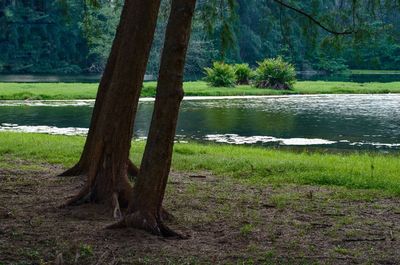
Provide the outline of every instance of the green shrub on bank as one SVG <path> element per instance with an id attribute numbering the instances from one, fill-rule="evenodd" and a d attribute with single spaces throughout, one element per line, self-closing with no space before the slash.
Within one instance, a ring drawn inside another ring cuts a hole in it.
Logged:
<path id="1" fill-rule="evenodd" d="M 218 87 L 234 87 L 236 83 L 236 77 L 234 68 L 230 65 L 222 62 L 214 62 L 212 68 L 204 68 L 206 75 L 207 76 L 203 79 L 211 86 Z"/>
<path id="2" fill-rule="evenodd" d="M 240 85 L 245 85 L 249 84 L 251 79 L 253 76 L 253 72 L 249 65 L 247 64 L 236 64 L 233 66 L 234 68 L 236 79 L 236 83 Z"/>
<path id="3" fill-rule="evenodd" d="M 270 88 L 274 89 L 283 90 L 291 89 L 296 80 L 296 73 L 295 69 L 293 65 L 289 63 L 284 61 L 281 57 L 276 57 L 278 58 L 266 59 L 262 62 L 258 62 L 258 67 L 255 71 L 254 85 L 259 88 Z"/>

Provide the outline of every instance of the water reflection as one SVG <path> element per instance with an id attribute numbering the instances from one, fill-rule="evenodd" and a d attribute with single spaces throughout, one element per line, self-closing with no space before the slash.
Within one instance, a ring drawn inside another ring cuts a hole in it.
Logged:
<path id="1" fill-rule="evenodd" d="M 101 78 L 101 74 L 67 75 L 45 74 L 0 74 L 0 82 L 21 82 L 25 83 L 52 82 L 81 83 L 98 83 Z M 345 74 L 323 75 L 310 75 L 298 74 L 297 79 L 301 81 L 328 81 L 357 82 L 361 83 L 370 82 L 391 82 L 400 81 L 400 74 L 395 72 L 391 74 Z M 205 76 L 201 75 L 195 75 L 193 76 L 185 76 L 185 81 L 195 81 L 200 80 Z M 156 80 L 156 76 L 150 75 L 146 75 L 144 80 L 149 81 Z"/>
<path id="2" fill-rule="evenodd" d="M 400 150 L 400 95 L 394 94 L 385 95 L 333 95 L 299 96 L 262 97 L 241 99 L 185 100 L 182 105 L 178 126 L 177 133 L 181 139 L 192 139 L 203 141 L 225 142 L 236 144 L 250 144 L 280 146 L 289 145 L 314 145 L 326 148 L 384 150 Z M 93 101 L 67 102 L 37 102 L 33 104 L 21 102 L 0 102 L 0 130 L 37 131 L 46 132 L 46 125 L 49 133 L 62 133 L 58 128 L 66 128 L 67 134 L 74 134 L 73 128 L 78 128 L 75 133 L 85 133 L 85 128 L 88 128 L 93 107 Z M 135 127 L 135 137 L 147 137 L 153 106 L 153 101 L 144 101 L 139 104 L 139 109 Z"/>
<path id="3" fill-rule="evenodd" d="M 391 74 L 347 74 L 325 75 L 302 75 L 298 76 L 298 80 L 309 81 L 327 81 L 348 82 L 355 82 L 359 83 L 376 82 L 386 83 L 391 82 L 395 82 L 400 81 L 400 74 L 396 73 Z"/>

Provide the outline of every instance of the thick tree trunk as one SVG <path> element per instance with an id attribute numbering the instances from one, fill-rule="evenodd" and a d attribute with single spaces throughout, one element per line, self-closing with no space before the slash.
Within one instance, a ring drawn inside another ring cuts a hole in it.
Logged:
<path id="1" fill-rule="evenodd" d="M 121 14 L 121 19 L 117 29 L 109 57 L 103 74 L 99 86 L 94 107 L 92 114 L 90 126 L 83 151 L 81 155 L 80 159 L 76 165 L 59 175 L 62 176 L 74 176 L 85 175 L 88 173 L 96 143 L 93 140 L 93 136 L 95 129 L 98 125 L 97 123 L 106 94 L 111 83 L 120 49 L 120 44 L 122 41 L 123 36 L 121 36 L 124 28 L 128 27 L 128 20 L 122 18 L 128 16 L 128 8 L 124 8 Z M 137 176 L 138 170 L 136 166 L 130 161 L 128 161 L 128 174 L 132 176 Z"/>
<path id="2" fill-rule="evenodd" d="M 88 200 L 94 202 L 112 202 L 116 210 L 120 206 L 127 206 L 132 188 L 129 183 L 127 172 L 135 167 L 129 160 L 129 154 L 138 102 L 155 29 L 160 0 L 127 0 L 124 6 L 117 35 L 114 41 L 110 58 L 101 82 L 95 105 L 92 121 L 84 151 L 80 161 L 67 175 L 73 173 L 87 173 L 87 183 L 78 195 L 66 204 L 73 204 Z"/>
<path id="3" fill-rule="evenodd" d="M 183 90 L 182 85 L 185 60 L 188 43 L 190 37 L 191 23 L 195 7 L 196 0 L 173 0 L 167 28 L 165 42 L 162 56 L 157 89 L 157 93 L 153 115 L 148 138 L 139 173 L 132 195 L 132 199 L 128 211 L 128 215 L 115 227 L 122 226 L 130 226 L 146 230 L 157 235 L 166 236 L 174 236 L 178 235 L 166 227 L 163 223 L 163 215 L 162 204 L 171 164 L 172 153 L 180 104 L 183 97 Z"/>

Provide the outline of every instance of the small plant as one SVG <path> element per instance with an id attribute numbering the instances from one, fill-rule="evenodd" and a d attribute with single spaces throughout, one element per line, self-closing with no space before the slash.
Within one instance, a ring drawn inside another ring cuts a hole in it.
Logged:
<path id="1" fill-rule="evenodd" d="M 351 253 L 350 250 L 349 250 L 345 248 L 340 246 L 336 246 L 334 249 L 335 252 L 340 254 L 343 255 L 349 255 Z"/>
<path id="2" fill-rule="evenodd" d="M 231 65 L 226 64 L 222 62 L 214 62 L 212 68 L 204 68 L 206 74 L 205 81 L 209 83 L 209 85 L 217 87 L 234 87 L 236 82 L 235 70 L 234 69 Z"/>
<path id="3" fill-rule="evenodd" d="M 253 76 L 253 72 L 251 68 L 250 68 L 248 64 L 236 64 L 233 66 L 234 68 L 236 79 L 236 83 L 240 85 L 245 85 L 250 83 L 250 80 Z"/>
<path id="4" fill-rule="evenodd" d="M 298 194 L 290 193 L 284 193 L 282 194 L 277 194 L 271 195 L 270 200 L 271 200 L 271 204 L 275 206 L 277 209 L 282 210 L 288 206 L 294 201 L 298 199 L 299 199 Z"/>
<path id="5" fill-rule="evenodd" d="M 91 245 L 86 244 L 82 244 L 80 247 L 80 256 L 84 258 L 90 257 L 93 256 L 93 249 Z"/>
<path id="6" fill-rule="evenodd" d="M 255 80 L 254 85 L 259 88 L 269 88 L 282 90 L 285 89 L 291 89 L 296 80 L 296 72 L 294 66 L 289 63 L 285 62 L 281 57 L 278 57 L 274 59 L 266 59 L 262 62 L 258 62 L 258 67 L 255 72 Z"/>
<path id="7" fill-rule="evenodd" d="M 242 226 L 240 230 L 241 235 L 248 235 L 252 233 L 254 228 L 251 224 L 246 224 Z"/>

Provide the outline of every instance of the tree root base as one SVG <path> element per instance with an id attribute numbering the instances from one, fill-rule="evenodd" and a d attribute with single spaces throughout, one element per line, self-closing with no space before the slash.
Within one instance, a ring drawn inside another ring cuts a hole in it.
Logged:
<path id="1" fill-rule="evenodd" d="M 77 195 L 68 200 L 63 204 L 58 207 L 61 208 L 65 208 L 71 206 L 79 206 L 84 204 L 89 203 L 92 201 L 93 196 L 92 192 L 91 192 L 85 187 L 84 189 L 80 191 Z"/>
<path id="2" fill-rule="evenodd" d="M 121 221 L 111 225 L 107 226 L 106 229 L 134 228 L 146 231 L 154 235 L 163 237 L 171 239 L 188 239 L 188 237 L 174 231 L 167 226 L 161 221 L 149 214 L 143 214 L 139 212 L 135 212 L 124 217 Z M 163 212 L 167 212 L 164 209 Z"/>
<path id="3" fill-rule="evenodd" d="M 75 166 L 65 171 L 58 175 L 58 177 L 68 177 L 81 176 L 86 175 L 86 171 L 78 164 L 75 165 Z"/>
<path id="4" fill-rule="evenodd" d="M 89 191 L 85 188 L 80 193 L 63 204 L 59 206 L 59 208 L 63 208 L 75 206 L 78 206 L 89 203 L 98 203 L 96 200 L 95 195 L 93 192 Z M 113 193 L 108 202 L 112 209 L 113 216 L 116 221 L 120 221 L 124 218 L 123 217 L 117 193 Z"/>

